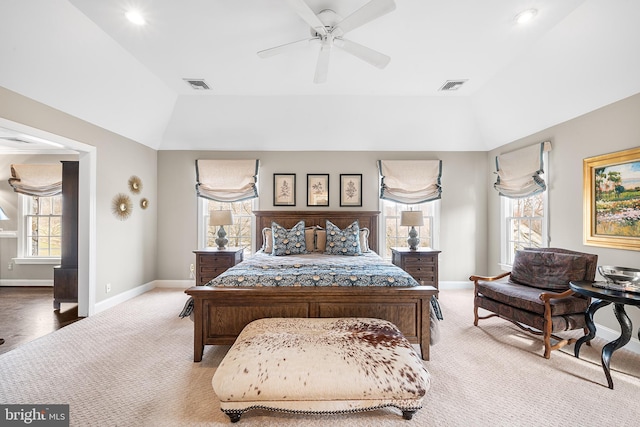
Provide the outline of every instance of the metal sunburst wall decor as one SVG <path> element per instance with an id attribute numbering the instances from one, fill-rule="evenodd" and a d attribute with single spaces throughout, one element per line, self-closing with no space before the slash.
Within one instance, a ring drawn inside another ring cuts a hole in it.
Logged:
<path id="1" fill-rule="evenodd" d="M 140 193 L 140 192 L 142 188 L 142 182 L 140 178 L 134 175 L 130 177 L 128 182 L 129 188 L 132 193 L 136 194 Z"/>
<path id="2" fill-rule="evenodd" d="M 140 200 L 140 206 L 143 210 L 148 208 L 149 202 L 147 198 L 144 198 Z"/>
<path id="3" fill-rule="evenodd" d="M 126 220 L 130 216 L 132 211 L 133 205 L 129 196 L 125 194 L 119 193 L 113 198 L 112 205 L 112 211 L 115 216 L 120 220 Z"/>

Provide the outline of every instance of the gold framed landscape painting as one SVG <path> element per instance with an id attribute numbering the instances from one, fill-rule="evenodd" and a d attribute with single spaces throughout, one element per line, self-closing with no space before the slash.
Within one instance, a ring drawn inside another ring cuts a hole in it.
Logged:
<path id="1" fill-rule="evenodd" d="M 640 250 L 640 147 L 627 150 L 584 159 L 583 163 L 584 221 L 584 243 L 588 245 L 630 250 Z"/>

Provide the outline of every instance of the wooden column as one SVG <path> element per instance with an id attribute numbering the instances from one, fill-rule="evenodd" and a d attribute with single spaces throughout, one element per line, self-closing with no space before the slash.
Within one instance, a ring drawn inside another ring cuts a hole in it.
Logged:
<path id="1" fill-rule="evenodd" d="M 54 268 L 54 309 L 59 309 L 62 302 L 78 302 L 78 207 L 79 185 L 79 161 L 62 161 L 63 168 L 62 191 L 61 265 Z"/>

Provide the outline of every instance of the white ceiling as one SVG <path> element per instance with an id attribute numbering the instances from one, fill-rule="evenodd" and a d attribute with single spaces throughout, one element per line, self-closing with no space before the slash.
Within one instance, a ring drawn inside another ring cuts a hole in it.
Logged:
<path id="1" fill-rule="evenodd" d="M 640 92 L 640 1 L 628 0 L 396 0 L 396 10 L 349 33 L 344 37 L 391 56 L 391 63 L 381 71 L 335 48 L 332 53 L 327 84 L 313 84 L 318 46 L 310 45 L 263 60 L 255 52 L 310 36 L 308 25 L 282 0 L 3 0 L 0 4 L 0 85 L 87 121 L 157 149 L 262 150 L 488 150 Z M 306 0 L 315 12 L 328 8 L 345 17 L 369 0 Z M 135 27 L 123 17 L 127 7 L 135 4 L 147 17 L 147 26 Z M 539 10 L 536 19 L 524 27 L 515 24 L 513 17 L 531 6 Z M 437 91 L 446 80 L 468 79 L 456 93 Z M 211 91 L 195 91 L 184 82 L 185 78 L 206 79 Z"/>

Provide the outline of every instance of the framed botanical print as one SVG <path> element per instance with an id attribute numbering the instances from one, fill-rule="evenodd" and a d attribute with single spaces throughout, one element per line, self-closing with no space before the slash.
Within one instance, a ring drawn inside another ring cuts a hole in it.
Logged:
<path id="1" fill-rule="evenodd" d="M 273 174 L 273 206 L 296 206 L 296 174 Z"/>
<path id="2" fill-rule="evenodd" d="M 640 147 L 627 150 L 583 159 L 584 236 L 584 244 L 589 245 L 630 250 L 640 250 Z"/>
<path id="3" fill-rule="evenodd" d="M 307 206 L 329 206 L 329 174 L 307 174 Z"/>
<path id="4" fill-rule="evenodd" d="M 362 174 L 340 174 L 340 207 L 362 207 Z"/>

